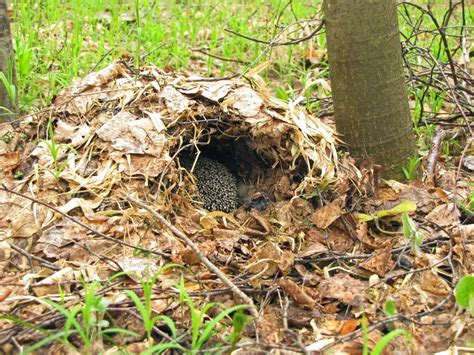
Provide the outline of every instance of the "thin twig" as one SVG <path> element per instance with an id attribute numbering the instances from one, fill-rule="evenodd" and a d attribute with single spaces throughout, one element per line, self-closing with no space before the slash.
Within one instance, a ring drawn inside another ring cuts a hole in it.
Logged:
<path id="1" fill-rule="evenodd" d="M 205 266 L 212 272 L 227 286 L 232 290 L 234 294 L 240 298 L 250 306 L 250 311 L 257 322 L 259 318 L 259 313 L 252 299 L 249 297 L 242 291 L 221 271 L 203 254 L 195 243 L 187 236 L 170 223 L 170 222 L 159 213 L 155 211 L 150 207 L 141 201 L 131 196 L 126 196 L 127 200 L 143 208 L 153 215 L 158 221 L 166 227 L 177 237 L 192 249 L 192 250 Z"/>
<path id="2" fill-rule="evenodd" d="M 68 215 L 57 208 L 47 203 L 27 195 L 20 193 L 8 188 L 5 184 L 1 185 L 0 190 L 2 190 L 29 200 L 33 202 L 44 206 L 50 209 L 66 218 L 79 225 L 91 232 L 103 238 L 117 243 L 134 249 L 142 251 L 146 253 L 150 253 L 161 256 L 169 258 L 170 256 L 169 254 L 159 251 L 153 250 L 139 246 L 136 246 L 113 237 L 111 237 L 92 228 L 75 218 Z M 114 259 L 109 259 L 112 261 L 121 269 L 121 268 Z"/>
<path id="3" fill-rule="evenodd" d="M 225 31 L 232 34 L 252 41 L 258 43 L 269 45 L 273 47 L 280 46 L 285 46 L 298 44 L 308 40 L 315 36 L 322 28 L 324 24 L 324 20 L 320 20 L 319 25 L 308 35 L 301 38 L 288 41 L 284 42 L 277 42 L 273 40 L 272 41 L 262 40 L 245 35 L 227 28 L 226 27 Z"/>
<path id="4" fill-rule="evenodd" d="M 10 244 L 12 249 L 25 256 L 29 259 L 33 259 L 39 261 L 41 265 L 42 265 L 55 271 L 58 271 L 62 269 L 53 264 L 49 262 L 48 261 L 36 256 L 13 244 Z"/>
<path id="5" fill-rule="evenodd" d="M 223 57 L 215 54 L 213 54 L 206 50 L 201 48 L 196 48 L 198 49 L 191 49 L 191 51 L 200 53 L 209 57 L 224 61 L 229 62 L 231 62 L 241 64 L 247 64 L 247 62 L 242 60 L 230 58 Z"/>

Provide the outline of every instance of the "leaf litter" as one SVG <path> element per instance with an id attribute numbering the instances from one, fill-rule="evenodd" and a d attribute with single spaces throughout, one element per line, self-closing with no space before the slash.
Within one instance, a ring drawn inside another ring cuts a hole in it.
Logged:
<path id="1" fill-rule="evenodd" d="M 431 352 L 444 350 L 462 340 L 473 340 L 474 321 L 456 307 L 452 291 L 461 275 L 474 272 L 474 234 L 471 224 L 462 225 L 452 192 L 426 184 L 405 184 L 393 181 L 378 181 L 376 168 L 356 168 L 350 157 L 336 152 L 339 141 L 332 124 L 313 117 L 297 105 L 273 98 L 255 71 L 241 79 L 210 80 L 186 73 L 176 73 L 149 66 L 135 71 L 121 61 L 88 75 L 57 95 L 50 107 L 24 120 L 19 128 L 2 125 L 1 159 L 0 222 L 0 312 L 38 325 L 60 327 L 62 320 L 47 305 L 35 301 L 34 296 L 55 300 L 67 308 L 77 305 L 85 282 L 102 281 L 101 293 L 109 301 L 117 325 L 140 333 L 140 319 L 126 317 L 133 311 L 123 289 L 140 290 L 140 281 L 158 272 L 163 265 L 173 262 L 186 268 L 169 269 L 159 275 L 154 286 L 152 308 L 155 315 L 168 315 L 178 323 L 178 331 L 185 335 L 190 323 L 189 316 L 180 311 L 177 285 L 181 275 L 185 275 L 185 288 L 199 308 L 211 300 L 230 307 L 242 301 L 209 270 L 191 247 L 145 209 L 127 200 L 127 195 L 139 199 L 191 239 L 201 253 L 251 298 L 259 313 L 258 322 L 243 333 L 243 340 L 257 340 L 241 350 L 292 351 L 320 351 L 330 347 L 342 353 L 361 352 L 360 317 L 364 313 L 372 327 L 368 343 L 375 344 L 388 330 L 398 327 L 406 329 L 414 336 L 412 349 L 402 337 L 391 343 L 388 351 Z M 180 164 L 182 155 L 211 156 L 227 166 L 237 177 L 241 202 L 234 213 L 208 212 L 200 204 L 195 178 Z M 0 320 L 0 343 L 4 350 L 12 349 L 12 341 L 28 346 L 41 339 L 42 335 L 5 319 Z M 402 212 L 410 214 L 423 238 L 419 253 L 414 253 L 402 231 Z M 131 352 L 145 347 L 139 338 L 116 337 L 116 341 Z M 382 312 L 386 301 L 393 300 L 399 316 L 391 319 Z M 461 197 L 469 195 L 468 184 L 459 184 L 457 192 Z M 54 158 L 47 142 L 54 142 L 60 153 Z M 48 350 L 61 351 L 62 345 L 55 342 Z M 217 334 L 207 345 L 210 349 L 219 339 Z M 104 281 L 122 272 L 111 284 Z M 155 341 L 167 340 L 158 332 Z M 48 124 L 52 124 L 54 136 L 48 133 Z M 166 332 L 166 323 L 156 324 Z"/>

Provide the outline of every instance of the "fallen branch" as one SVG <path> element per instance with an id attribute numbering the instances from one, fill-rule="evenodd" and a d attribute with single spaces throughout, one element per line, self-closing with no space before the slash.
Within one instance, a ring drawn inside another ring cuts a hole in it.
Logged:
<path id="1" fill-rule="evenodd" d="M 240 298 L 251 307 L 250 312 L 258 323 L 259 313 L 252 299 L 249 297 L 241 290 L 220 270 L 203 254 L 195 243 L 187 236 L 170 223 L 170 222 L 159 213 L 155 211 L 150 207 L 141 201 L 131 196 L 126 196 L 127 200 L 143 208 L 153 215 L 158 221 L 166 227 L 177 237 L 192 249 L 192 250 L 205 266 L 219 278 L 225 285 L 229 287 L 236 296 Z"/>

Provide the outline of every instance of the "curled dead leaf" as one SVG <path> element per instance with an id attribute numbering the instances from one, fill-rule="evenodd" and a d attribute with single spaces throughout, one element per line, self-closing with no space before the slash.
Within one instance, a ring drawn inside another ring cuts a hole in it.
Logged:
<path id="1" fill-rule="evenodd" d="M 317 228 L 325 229 L 328 227 L 337 219 L 343 214 L 344 199 L 343 197 L 339 197 L 327 205 L 317 209 L 312 216 L 312 221 Z"/>
<path id="2" fill-rule="evenodd" d="M 300 286 L 290 279 L 286 278 L 282 278 L 278 280 L 278 285 L 282 287 L 285 292 L 294 300 L 296 304 L 313 309 L 317 308 L 318 304 L 318 300 L 320 297 L 317 291 L 309 287 L 304 286 Z"/>
<path id="3" fill-rule="evenodd" d="M 364 291 L 367 286 L 367 283 L 352 277 L 344 273 L 340 273 L 322 281 L 317 288 L 320 295 L 325 298 L 334 298 L 345 304 L 353 304 L 354 301 L 359 303 L 366 298 Z"/>
<path id="4" fill-rule="evenodd" d="M 372 256 L 360 264 L 361 267 L 376 274 L 381 277 L 384 277 L 387 271 L 391 269 L 394 263 L 392 259 L 391 248 L 391 244 L 388 244 L 386 248 L 378 251 Z"/>

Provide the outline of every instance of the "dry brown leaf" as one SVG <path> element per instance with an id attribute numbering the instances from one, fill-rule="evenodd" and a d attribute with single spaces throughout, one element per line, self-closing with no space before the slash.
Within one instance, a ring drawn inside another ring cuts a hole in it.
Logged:
<path id="1" fill-rule="evenodd" d="M 282 252 L 275 247 L 272 243 L 266 243 L 264 246 L 259 248 L 259 250 L 255 251 L 252 257 L 249 262 L 248 270 L 255 274 L 261 274 L 260 277 L 266 277 L 274 275 L 277 271 L 281 271 L 285 273 L 290 269 L 294 262 L 294 255 L 290 252 Z"/>
<path id="2" fill-rule="evenodd" d="M 59 143 L 65 143 L 69 142 L 70 146 L 77 147 L 85 143 L 93 136 L 93 132 L 89 125 L 83 124 L 76 126 L 68 123 L 64 121 L 58 121 L 57 125 L 54 132 L 55 141 Z"/>
<path id="3" fill-rule="evenodd" d="M 424 271 L 420 274 L 420 285 L 423 290 L 440 297 L 449 295 L 448 294 L 452 291 L 448 285 L 445 280 L 444 280 L 432 270 L 428 270 Z"/>
<path id="4" fill-rule="evenodd" d="M 343 214 L 344 199 L 343 197 L 339 197 L 327 205 L 317 209 L 313 214 L 311 218 L 315 226 L 322 229 L 326 229 L 328 227 L 337 219 Z"/>
<path id="5" fill-rule="evenodd" d="M 231 97 L 225 100 L 233 101 L 232 105 L 233 109 L 237 111 L 240 116 L 247 117 L 252 117 L 257 116 L 263 103 L 263 101 L 253 90 L 246 87 L 242 87 L 234 91 Z"/>
<path id="6" fill-rule="evenodd" d="M 388 244 L 386 248 L 382 250 L 377 251 L 374 256 L 371 257 L 359 264 L 361 267 L 376 274 L 381 277 L 384 277 L 387 271 L 391 269 L 394 263 L 392 259 L 391 248 L 391 243 L 386 243 Z"/>
<path id="7" fill-rule="evenodd" d="M 223 81 L 211 82 L 201 82 L 199 89 L 200 89 L 199 94 L 203 97 L 210 100 L 215 102 L 219 102 L 228 95 L 232 88 L 232 82 L 228 80 L 221 80 Z"/>
<path id="8" fill-rule="evenodd" d="M 356 330 L 359 325 L 360 325 L 361 321 L 360 319 L 351 319 L 349 320 L 344 320 L 342 324 L 342 327 L 340 328 L 339 335 L 342 336 L 346 335 Z"/>
<path id="9" fill-rule="evenodd" d="M 274 343 L 279 344 L 283 338 L 283 326 L 281 314 L 279 309 L 269 306 L 264 309 L 263 315 L 258 324 L 258 330 L 261 335 L 263 340 L 269 343 Z"/>
<path id="10" fill-rule="evenodd" d="M 175 221 L 174 223 L 177 228 L 182 231 L 188 236 L 193 235 L 202 230 L 201 226 L 195 222 L 191 219 L 180 216 L 176 216 Z"/>
<path id="11" fill-rule="evenodd" d="M 20 153 L 17 151 L 8 153 L 2 154 L 0 154 L 0 177 L 7 178 L 11 178 L 12 176 L 12 170 L 19 166 L 20 162 Z"/>
<path id="12" fill-rule="evenodd" d="M 287 278 L 282 278 L 278 280 L 278 285 L 282 287 L 285 292 L 299 305 L 313 309 L 317 308 L 319 296 L 317 292 L 313 289 L 305 286 L 301 286 L 297 284 L 293 281 Z"/>
<path id="13" fill-rule="evenodd" d="M 368 283 L 361 281 L 350 276 L 345 273 L 340 273 L 328 279 L 323 280 L 317 288 L 320 295 L 324 298 L 334 298 L 345 304 L 354 304 L 354 302 L 359 303 L 366 298 L 364 291 L 368 284 Z"/>
<path id="14" fill-rule="evenodd" d="M 149 349 L 151 344 L 149 342 L 145 341 L 141 342 L 139 342 L 128 344 L 126 348 L 128 353 L 135 354 L 140 354 L 144 352 L 145 350 Z"/>
<path id="15" fill-rule="evenodd" d="M 188 247 L 175 254 L 173 258 L 175 262 L 181 262 L 188 265 L 198 265 L 201 263 L 201 259 L 198 256 L 192 249 Z"/>
<path id="16" fill-rule="evenodd" d="M 182 94 L 172 86 L 168 85 L 168 86 L 164 87 L 160 95 L 164 100 L 169 111 L 179 113 L 186 111 L 191 104 L 190 100 L 186 99 L 188 98 Z"/>
<path id="17" fill-rule="evenodd" d="M 469 241 L 474 240 L 474 224 L 469 224 L 471 225 L 459 225 L 458 227 L 459 233 L 462 239 L 466 241 Z"/>
<path id="18" fill-rule="evenodd" d="M 167 141 L 165 134 L 157 131 L 153 123 L 150 118 L 138 118 L 134 115 L 126 111 L 121 111 L 106 122 L 100 128 L 95 131 L 98 137 L 105 141 L 110 142 L 111 147 L 121 152 L 131 154 L 147 154 L 156 157 L 161 157 Z"/>
<path id="19" fill-rule="evenodd" d="M 34 294 L 38 297 L 55 294 L 58 294 L 59 290 L 58 285 L 62 284 L 61 288 L 63 292 L 70 292 L 70 286 L 68 281 L 79 280 L 80 276 L 78 272 L 74 271 L 72 267 L 66 267 L 45 278 L 37 283 L 33 288 Z"/>
<path id="20" fill-rule="evenodd" d="M 458 208 L 452 203 L 447 204 L 443 204 L 434 208 L 426 217 L 427 220 L 436 224 L 442 227 L 454 226 L 458 224 L 460 214 Z"/>
<path id="21" fill-rule="evenodd" d="M 354 245 L 354 241 L 348 236 L 346 232 L 337 228 L 331 227 L 324 231 L 324 244 L 332 251 L 336 253 L 344 253 L 350 250 Z"/>
<path id="22" fill-rule="evenodd" d="M 155 260 L 149 258 L 139 257 L 126 257 L 117 260 L 117 262 L 121 268 L 127 275 L 138 283 L 139 283 L 143 280 L 151 280 L 153 277 L 159 270 Z"/>
<path id="23" fill-rule="evenodd" d="M 5 240 L 0 240 L 0 274 L 2 274 L 3 273 L 10 262 L 10 258 L 12 253 L 12 250 L 10 244 Z M 0 237 L 2 236 L 0 232 Z"/>

